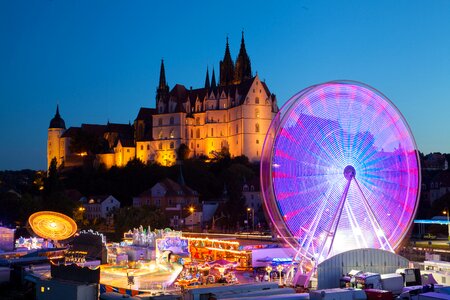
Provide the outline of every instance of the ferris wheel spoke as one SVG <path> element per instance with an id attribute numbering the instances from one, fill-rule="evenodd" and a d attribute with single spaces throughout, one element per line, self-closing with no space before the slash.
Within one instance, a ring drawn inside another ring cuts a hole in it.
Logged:
<path id="1" fill-rule="evenodd" d="M 347 183 L 345 187 L 339 203 L 338 207 L 335 212 L 332 219 L 331 226 L 329 232 L 332 234 L 330 246 L 329 245 L 327 256 L 328 256 L 332 248 L 336 234 L 336 233 L 340 220 L 343 211 L 343 207 L 345 203 L 348 193 L 352 178 L 349 178 Z M 319 258 L 322 257 L 324 249 L 325 249 L 326 243 L 328 239 L 324 239 L 324 242 L 320 251 Z"/>
<path id="2" fill-rule="evenodd" d="M 360 226 L 357 220 L 349 203 L 350 202 L 346 202 L 345 209 L 346 209 L 346 213 L 349 219 L 351 228 L 352 228 L 352 232 L 359 248 L 362 244 L 365 248 L 369 247 Z"/>
<path id="3" fill-rule="evenodd" d="M 394 252 L 392 247 L 381 226 L 375 214 L 369 204 L 358 182 L 355 177 L 355 183 L 358 189 L 361 194 L 362 201 L 365 207 L 366 212 L 368 216 L 372 226 L 375 231 L 375 234 L 382 248 L 389 251 Z"/>
<path id="4" fill-rule="evenodd" d="M 323 216 L 325 212 L 325 210 L 327 206 L 327 202 L 325 201 L 321 201 L 320 209 L 318 210 L 313 218 L 313 222 L 312 225 L 308 231 L 305 230 L 305 232 L 309 232 L 304 236 L 303 242 L 302 240 L 301 245 L 307 250 L 305 251 L 309 251 L 310 246 L 313 245 L 313 240 L 317 235 L 316 233 L 318 229 L 321 222 L 323 222 Z M 333 183 L 323 195 L 322 198 L 327 199 L 331 196 L 331 192 L 336 188 L 336 184 L 341 180 L 336 179 Z M 327 239 L 327 235 L 322 238 L 325 240 Z M 315 253 L 314 249 L 312 249 L 312 253 Z M 320 235 L 319 238 L 320 240 Z"/>

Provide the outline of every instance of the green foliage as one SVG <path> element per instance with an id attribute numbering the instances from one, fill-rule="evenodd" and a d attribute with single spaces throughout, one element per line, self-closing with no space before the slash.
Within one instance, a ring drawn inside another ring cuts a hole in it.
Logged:
<path id="1" fill-rule="evenodd" d="M 190 154 L 190 150 L 188 146 L 185 144 L 183 143 L 178 147 L 177 152 L 177 159 L 183 161 L 187 160 Z"/>
<path id="2" fill-rule="evenodd" d="M 169 221 L 166 214 L 156 207 L 145 206 L 140 208 L 132 207 L 124 207 L 119 209 L 114 215 L 114 223 L 116 238 L 122 238 L 124 233 L 133 228 L 137 228 L 141 225 L 145 228 L 149 225 L 152 229 L 157 228 L 165 228 L 169 226 Z"/>

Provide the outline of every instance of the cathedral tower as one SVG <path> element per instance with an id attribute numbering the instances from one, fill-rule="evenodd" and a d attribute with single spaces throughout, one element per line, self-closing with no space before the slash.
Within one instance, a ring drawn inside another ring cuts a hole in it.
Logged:
<path id="1" fill-rule="evenodd" d="M 53 158 L 57 158 L 57 166 L 59 167 L 63 163 L 65 154 L 65 147 L 64 142 L 62 142 L 61 136 L 66 129 L 64 120 L 61 117 L 59 113 L 59 106 L 57 105 L 55 117 L 50 121 L 50 124 L 48 130 L 47 153 L 47 168 L 49 167 L 51 162 Z"/>
<path id="2" fill-rule="evenodd" d="M 159 83 L 157 90 L 156 97 L 156 105 L 159 113 L 161 113 L 165 112 L 169 96 L 169 86 L 167 85 L 165 73 L 164 60 L 161 60 L 160 74 Z"/>
<path id="3" fill-rule="evenodd" d="M 219 86 L 224 86 L 229 85 L 233 83 L 234 73 L 234 64 L 232 59 L 231 56 L 229 48 L 228 38 L 227 36 L 226 43 L 226 47 L 224 57 L 222 61 L 220 61 L 220 81 Z"/>
<path id="4" fill-rule="evenodd" d="M 234 78 L 234 84 L 238 84 L 247 79 L 248 79 L 252 78 L 251 67 L 251 63 L 248 55 L 246 51 L 244 37 L 244 32 L 242 32 L 241 44 L 240 49 L 238 56 L 236 60 Z"/>

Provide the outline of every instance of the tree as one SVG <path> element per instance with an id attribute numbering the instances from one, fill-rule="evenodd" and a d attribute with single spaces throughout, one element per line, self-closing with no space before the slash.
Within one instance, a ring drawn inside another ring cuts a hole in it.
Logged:
<path id="1" fill-rule="evenodd" d="M 188 159 L 190 154 L 190 150 L 188 146 L 185 144 L 183 143 L 178 147 L 177 152 L 177 159 L 183 161 Z"/>
<path id="2" fill-rule="evenodd" d="M 73 211 L 76 205 L 66 197 L 63 185 L 59 177 L 56 158 L 53 158 L 50 164 L 47 178 L 44 179 L 44 187 L 42 197 L 43 202 L 41 206 L 45 209 L 60 212 L 67 215 L 72 216 Z"/>
<path id="3" fill-rule="evenodd" d="M 117 238 L 121 238 L 124 232 L 137 228 L 141 225 L 145 228 L 148 226 L 151 226 L 151 228 L 165 228 L 169 226 L 169 221 L 166 214 L 158 208 L 151 206 L 144 206 L 139 208 L 135 207 L 125 207 L 121 208 L 115 212 L 114 217 L 114 224 L 116 236 Z"/>

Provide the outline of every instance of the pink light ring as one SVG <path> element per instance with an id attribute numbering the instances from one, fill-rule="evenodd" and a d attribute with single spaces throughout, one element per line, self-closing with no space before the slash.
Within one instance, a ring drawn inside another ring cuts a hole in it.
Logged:
<path id="1" fill-rule="evenodd" d="M 268 187 L 264 185 L 264 177 L 268 175 L 270 180 L 268 180 L 271 184 L 269 189 L 265 188 L 264 193 L 265 206 L 269 212 L 269 216 L 274 224 L 281 223 L 280 226 L 276 226 L 277 231 L 283 236 L 288 243 L 288 237 L 284 236 L 283 233 L 289 234 L 291 232 L 287 226 L 283 221 L 283 219 L 280 215 L 281 208 L 278 203 L 268 203 L 270 199 L 268 193 L 272 194 L 273 198 L 271 199 L 275 199 L 275 196 L 273 188 L 274 180 L 271 175 L 274 160 L 273 153 L 270 153 L 270 157 L 269 164 L 264 164 L 262 158 L 261 171 L 261 179 L 262 187 Z M 286 118 L 286 117 L 293 108 L 293 103 L 292 103 L 297 96 L 299 97 L 303 94 L 301 92 L 290 99 L 277 116 L 283 115 L 283 117 L 277 119 L 277 123 L 282 125 Z M 275 146 L 276 134 L 270 134 L 271 138 L 270 147 L 266 147 L 269 145 L 267 137 L 264 144 L 264 149 L 270 149 Z M 414 149 L 415 160 L 417 164 L 415 169 L 418 170 L 419 168 L 417 156 L 417 153 Z M 323 91 L 320 94 L 319 100 L 323 104 L 324 102 Z M 305 92 L 311 90 L 316 86 L 306 89 Z M 420 174 L 415 178 L 420 180 Z M 283 109 L 288 106 L 289 108 L 287 111 Z M 417 205 L 415 205 L 414 212 L 417 210 Z M 262 171 L 268 168 L 268 172 Z M 282 221 L 277 223 L 277 219 Z M 420 189 L 420 184 L 416 183 L 419 187 Z M 272 133 L 275 130 L 271 130 Z M 265 154 L 264 157 L 268 157 Z M 409 126 L 408 129 L 410 133 Z M 416 143 L 413 141 L 414 145 Z M 277 129 L 279 130 L 279 126 Z"/>

